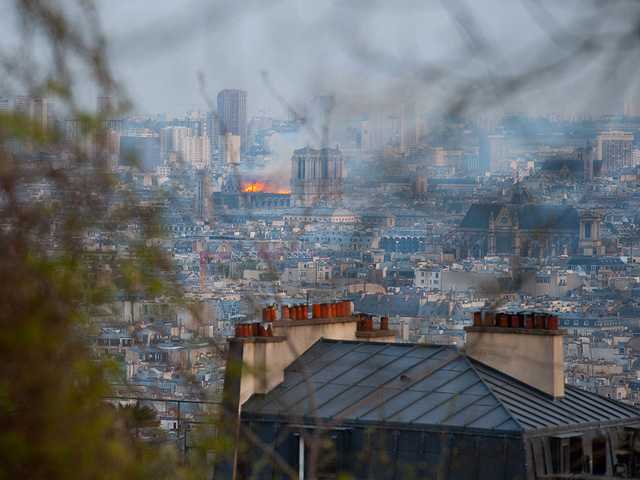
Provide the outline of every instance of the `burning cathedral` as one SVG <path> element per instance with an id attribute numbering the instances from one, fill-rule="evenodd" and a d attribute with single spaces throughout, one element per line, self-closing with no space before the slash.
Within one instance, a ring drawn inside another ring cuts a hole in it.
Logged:
<path id="1" fill-rule="evenodd" d="M 293 151 L 291 162 L 291 197 L 290 201 L 291 206 L 304 207 L 309 207 L 320 205 L 331 207 L 338 207 L 342 205 L 343 189 L 343 159 L 339 149 L 326 148 L 316 150 L 307 147 Z"/>

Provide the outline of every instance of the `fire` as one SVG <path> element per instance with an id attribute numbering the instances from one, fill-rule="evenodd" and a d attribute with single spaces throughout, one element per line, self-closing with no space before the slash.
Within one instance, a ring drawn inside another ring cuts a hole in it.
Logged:
<path id="1" fill-rule="evenodd" d="M 253 183 L 243 184 L 243 192 L 260 192 L 264 190 L 265 186 L 265 182 L 259 182 L 261 181 Z"/>
<path id="2" fill-rule="evenodd" d="M 243 181 L 241 184 L 241 188 L 243 192 L 248 193 L 253 193 L 258 192 L 269 193 L 288 194 L 292 193 L 290 189 L 286 189 L 276 190 L 278 188 L 275 183 L 269 180 L 264 181 L 246 182 Z"/>

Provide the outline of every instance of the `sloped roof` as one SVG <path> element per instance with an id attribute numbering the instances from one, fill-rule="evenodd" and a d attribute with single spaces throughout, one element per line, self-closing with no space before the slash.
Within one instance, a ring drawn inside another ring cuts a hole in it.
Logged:
<path id="1" fill-rule="evenodd" d="M 362 297 L 356 296 L 351 298 L 354 304 L 354 310 L 358 312 L 365 312 L 369 314 L 408 317 L 415 317 L 419 314 L 420 306 L 420 297 L 416 296 L 392 295 L 383 295 L 367 294 Z"/>
<path id="2" fill-rule="evenodd" d="M 427 427 L 482 430 L 514 434 L 546 428 L 576 427 L 583 424 L 613 421 L 640 423 L 640 410 L 619 403 L 570 386 L 565 386 L 565 397 L 558 401 L 527 385 L 471 359 L 455 347 L 406 344 L 341 341 L 320 339 L 285 370 L 284 382 L 265 395 L 255 395 L 242 406 L 243 417 L 267 416 L 297 419 L 319 418 L 326 422 L 347 423 L 351 422 L 409 424 L 415 427 Z"/>
<path id="3" fill-rule="evenodd" d="M 321 340 L 306 351 L 302 356 L 285 370 L 284 382 L 263 397 L 255 396 L 242 406 L 242 414 L 281 415 L 299 418 L 307 416 L 346 421 L 409 423 L 422 426 L 435 425 L 449 427 L 491 429 L 503 431 L 520 431 L 521 427 L 480 378 L 468 358 L 454 348 L 406 344 L 392 344 Z"/>
<path id="4" fill-rule="evenodd" d="M 546 159 L 541 167 L 541 171 L 559 171 L 566 165 L 569 171 L 576 173 L 582 173 L 584 170 L 584 162 L 580 160 L 568 159 Z"/>
<path id="5" fill-rule="evenodd" d="M 489 227 L 489 220 L 492 213 L 495 220 L 500 211 L 506 207 L 511 217 L 517 214 L 520 229 L 536 231 L 557 230 L 579 230 L 579 214 L 571 205 L 547 205 L 525 204 L 521 205 L 507 204 L 472 204 L 460 224 L 460 228 L 474 228 L 485 229 Z"/>
<path id="6" fill-rule="evenodd" d="M 488 228 L 489 224 L 489 219 L 492 213 L 495 218 L 504 206 L 503 204 L 472 204 L 467 212 L 460 225 L 461 228 Z"/>
<path id="7" fill-rule="evenodd" d="M 519 227 L 530 230 L 541 230 L 551 229 L 556 230 L 579 229 L 579 217 L 578 213 L 572 206 L 566 205 L 538 205 L 531 204 L 527 205 L 522 205 L 519 214 Z"/>
<path id="8" fill-rule="evenodd" d="M 509 410 L 517 421 L 527 430 L 534 429 L 560 427 L 586 423 L 600 423 L 612 420 L 634 419 L 633 422 L 640 422 L 640 410 L 604 397 L 599 396 L 572 386 L 565 385 L 565 397 L 560 401 L 555 401 L 541 392 L 478 362 L 473 361 L 477 372 L 500 400 Z"/>

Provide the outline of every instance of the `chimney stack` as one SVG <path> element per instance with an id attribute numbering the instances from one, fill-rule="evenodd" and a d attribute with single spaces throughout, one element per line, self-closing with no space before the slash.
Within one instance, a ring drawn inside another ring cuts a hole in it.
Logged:
<path id="1" fill-rule="evenodd" d="M 476 312 L 474 319 L 474 326 L 465 327 L 466 335 L 466 355 L 482 363 L 529 385 L 555 398 L 562 398 L 564 394 L 563 337 L 565 331 L 558 329 L 558 315 L 538 312 L 502 312 L 486 315 L 494 312 Z M 494 318 L 507 314 L 509 326 L 495 326 Z"/>

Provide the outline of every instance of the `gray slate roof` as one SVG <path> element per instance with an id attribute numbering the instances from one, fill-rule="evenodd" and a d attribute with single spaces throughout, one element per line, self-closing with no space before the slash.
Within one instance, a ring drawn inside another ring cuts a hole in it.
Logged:
<path id="1" fill-rule="evenodd" d="M 483 430 L 514 434 L 528 430 L 569 426 L 609 420 L 622 420 L 632 423 L 640 423 L 640 410 L 567 386 L 565 399 L 557 401 L 529 386 L 470 359 L 456 348 L 424 345 L 326 340 L 322 338 L 285 370 L 284 382 L 267 394 L 254 396 L 242 406 L 243 417 L 266 416 L 297 418 L 322 418 L 325 422 L 334 420 L 338 423 L 363 422 L 401 423 L 425 427 Z"/>
<path id="2" fill-rule="evenodd" d="M 460 228 L 472 228 L 485 229 L 489 228 L 489 221 L 492 213 L 495 220 L 500 212 L 505 206 L 511 217 L 517 213 L 520 229 L 536 231 L 559 230 L 579 230 L 579 215 L 573 207 L 568 205 L 544 205 L 526 204 L 522 205 L 506 204 L 472 204 L 460 224 Z"/>

